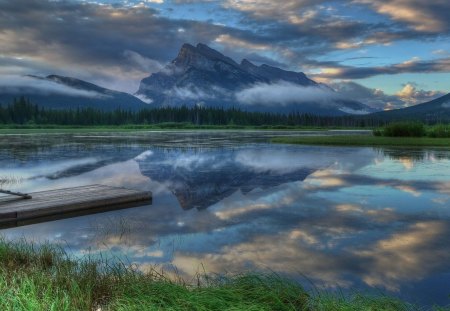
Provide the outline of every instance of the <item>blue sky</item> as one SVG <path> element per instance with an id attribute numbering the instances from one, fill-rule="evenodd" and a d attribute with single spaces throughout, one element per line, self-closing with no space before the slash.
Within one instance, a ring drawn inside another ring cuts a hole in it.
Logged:
<path id="1" fill-rule="evenodd" d="M 303 71 L 311 78 L 347 92 L 356 99 L 386 108 L 413 105 L 450 92 L 450 2 L 446 0 L 423 1 L 419 0 L 346 0 L 336 1 L 314 0 L 288 0 L 282 1 L 260 0 L 148 0 L 144 1 L 18 0 L 0 0 L 0 75 L 5 76 L 27 74 L 62 74 L 84 79 L 108 87 L 133 93 L 137 90 L 140 80 L 159 69 L 174 58 L 183 42 L 194 44 L 202 42 L 239 61 L 244 57 L 257 64 L 265 63 L 296 71 Z"/>

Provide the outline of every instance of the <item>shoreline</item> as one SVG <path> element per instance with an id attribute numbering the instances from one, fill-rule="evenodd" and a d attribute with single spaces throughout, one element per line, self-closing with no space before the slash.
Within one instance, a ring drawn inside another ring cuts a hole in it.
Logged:
<path id="1" fill-rule="evenodd" d="M 184 126 L 179 124 L 160 124 L 158 125 L 132 125 L 110 126 L 24 126 L 0 126 L 0 135 L 5 134 L 22 134 L 45 133 L 66 133 L 89 132 L 135 132 L 158 131 L 189 131 L 193 130 L 204 131 L 259 131 L 263 132 L 272 131 L 296 131 L 300 132 L 309 131 L 338 131 L 342 132 L 351 131 L 364 131 L 371 132 L 373 129 L 365 128 L 353 128 L 331 127 L 327 128 L 321 127 L 308 127 L 286 126 L 243 126 L 231 125 L 227 126 L 213 125 L 201 125 L 197 126 L 193 125 L 188 125 Z"/>

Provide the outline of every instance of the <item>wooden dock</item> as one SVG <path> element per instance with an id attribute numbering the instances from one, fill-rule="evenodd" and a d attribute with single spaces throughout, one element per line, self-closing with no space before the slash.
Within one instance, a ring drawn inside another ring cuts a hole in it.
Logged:
<path id="1" fill-rule="evenodd" d="M 61 216 L 68 214 L 79 212 L 87 214 L 91 211 L 94 213 L 102 211 L 114 210 L 123 206 L 127 207 L 150 204 L 152 199 L 152 193 L 149 191 L 140 191 L 116 187 L 101 185 L 90 185 L 84 186 L 30 193 L 32 199 L 27 199 L 11 196 L 6 196 L 0 197 L 0 223 L 34 219 L 52 216 Z"/>

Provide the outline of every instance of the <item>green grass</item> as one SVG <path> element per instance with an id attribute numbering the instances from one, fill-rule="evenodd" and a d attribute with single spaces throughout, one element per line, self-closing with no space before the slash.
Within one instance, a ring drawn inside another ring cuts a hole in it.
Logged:
<path id="1" fill-rule="evenodd" d="M 441 147 L 450 147 L 450 138 L 411 137 L 395 137 L 373 136 L 366 135 L 348 136 L 340 135 L 342 136 L 313 136 L 291 137 L 283 137 L 273 138 L 271 142 L 279 143 L 313 145 L 325 145 L 348 146 L 405 146 L 420 147 L 424 146 Z"/>
<path id="2" fill-rule="evenodd" d="M 56 133 L 71 133 L 94 132 L 131 132 L 140 131 L 163 130 L 171 131 L 172 130 L 299 130 L 297 131 L 309 130 L 324 131 L 332 129 L 342 129 L 338 127 L 321 128 L 323 127 L 298 126 L 282 125 L 263 125 L 259 126 L 229 125 L 197 125 L 189 123 L 161 123 L 159 124 L 153 124 L 143 125 L 135 124 L 112 126 L 114 125 L 102 126 L 86 126 L 52 125 L 19 125 L 15 124 L 9 125 L 0 125 L 0 134 L 23 134 Z"/>
<path id="3" fill-rule="evenodd" d="M 174 281 L 153 270 L 146 275 L 123 265 L 88 259 L 82 260 L 73 260 L 60 248 L 49 245 L 37 246 L 23 242 L 12 243 L 0 240 L 0 311 L 61 310 L 140 310 L 288 310 L 419 310 L 417 307 L 386 296 L 371 296 L 356 294 L 349 297 L 324 292 L 320 293 L 308 293 L 298 284 L 273 274 L 246 274 L 230 277 L 204 276 L 194 285 L 188 285 L 180 279 Z"/>
<path id="4" fill-rule="evenodd" d="M 420 137 L 443 138 L 450 138 L 450 124 L 445 124 L 425 125 L 419 122 L 402 121 L 400 122 L 392 122 L 388 124 L 383 127 L 375 129 L 373 131 L 374 136 L 397 137 Z"/>
<path id="5" fill-rule="evenodd" d="M 381 132 L 382 136 L 393 137 L 421 137 L 426 135 L 426 128 L 424 124 L 419 122 L 404 121 L 402 122 L 393 122 L 388 124 L 382 128 Z"/>

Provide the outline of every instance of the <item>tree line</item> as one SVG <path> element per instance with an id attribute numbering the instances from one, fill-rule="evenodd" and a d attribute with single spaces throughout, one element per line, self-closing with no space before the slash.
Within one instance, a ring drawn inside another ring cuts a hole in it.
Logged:
<path id="1" fill-rule="evenodd" d="M 64 110 L 44 108 L 32 103 L 27 99 L 23 97 L 14 100 L 12 104 L 5 106 L 0 106 L 0 124 L 39 125 L 65 125 L 98 126 L 139 124 L 137 125 L 169 123 L 187 123 L 200 126 L 207 125 L 220 125 L 227 126 L 231 125 L 246 126 L 301 126 L 324 127 L 371 127 L 383 125 L 383 121 L 368 117 L 344 116 L 320 116 L 304 113 L 295 112 L 287 114 L 255 112 L 249 112 L 234 108 L 229 109 L 205 107 L 188 107 L 184 106 L 178 107 L 167 107 L 146 109 L 138 111 L 120 110 L 108 111 L 92 108 L 81 108 Z"/>

